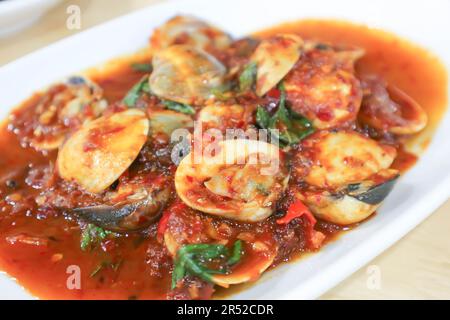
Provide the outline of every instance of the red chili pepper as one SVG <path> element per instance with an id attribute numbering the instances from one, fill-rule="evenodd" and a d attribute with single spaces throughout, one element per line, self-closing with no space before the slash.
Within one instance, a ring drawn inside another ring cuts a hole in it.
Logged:
<path id="1" fill-rule="evenodd" d="M 279 89 L 275 88 L 271 89 L 271 90 L 267 92 L 267 96 L 274 99 L 279 99 L 281 95 L 281 91 Z"/>
<path id="2" fill-rule="evenodd" d="M 164 236 L 165 230 L 167 229 L 168 221 L 170 217 L 171 213 L 169 210 L 165 210 L 159 222 L 157 230 L 157 237 L 158 241 L 162 241 Z"/>
<path id="3" fill-rule="evenodd" d="M 293 219 L 304 216 L 305 215 L 309 221 L 312 228 L 315 225 L 317 221 L 312 214 L 308 208 L 304 205 L 302 201 L 298 200 L 297 200 L 289 206 L 289 207 L 286 214 L 283 218 L 278 219 L 276 222 L 279 224 L 289 224 Z"/>

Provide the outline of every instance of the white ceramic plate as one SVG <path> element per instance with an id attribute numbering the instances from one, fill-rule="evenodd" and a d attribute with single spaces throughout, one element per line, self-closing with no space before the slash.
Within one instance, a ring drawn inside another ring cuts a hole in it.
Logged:
<path id="1" fill-rule="evenodd" d="M 62 0 L 5 0 L 0 2 L 0 37 L 6 37 L 23 29 L 30 26 L 38 20 L 45 13 Z"/>
<path id="2" fill-rule="evenodd" d="M 232 0 L 222 1 L 200 0 L 187 0 L 166 3 L 141 10 L 57 43 L 10 64 L 0 69 L 0 117 L 4 118 L 10 109 L 36 90 L 63 77 L 124 54 L 131 53 L 145 45 L 152 29 L 174 15 L 180 13 L 193 14 L 206 19 L 238 36 L 285 21 L 306 18 L 339 18 L 383 28 L 413 41 L 429 49 L 441 58 L 450 71 L 450 1 L 444 0 L 422 1 L 403 1 L 317 0 L 313 1 L 263 0 L 252 1 Z M 234 298 L 259 299 L 311 299 L 319 296 L 368 262 L 402 237 L 429 215 L 450 197 L 450 117 L 447 112 L 430 146 L 415 167 L 402 178 L 386 201 L 376 217 L 324 248 L 321 252 L 299 262 L 283 265 L 268 273 L 252 287 L 234 296 Z M 0 276 L 0 298 L 31 298 L 26 292 L 6 276 Z"/>

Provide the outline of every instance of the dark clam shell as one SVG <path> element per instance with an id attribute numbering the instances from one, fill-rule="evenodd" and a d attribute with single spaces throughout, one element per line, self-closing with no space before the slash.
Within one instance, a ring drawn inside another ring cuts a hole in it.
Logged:
<path id="1" fill-rule="evenodd" d="M 142 230 L 158 220 L 167 200 L 167 192 L 162 191 L 157 197 L 149 197 L 143 200 L 129 203 L 123 203 L 112 206 L 108 205 L 103 205 L 80 208 L 69 210 L 69 214 L 71 214 L 78 218 L 90 223 L 92 223 L 104 229 L 120 233 L 123 232 L 130 232 Z"/>
<path id="2" fill-rule="evenodd" d="M 372 205 L 376 205 L 382 202 L 388 195 L 392 190 L 395 184 L 398 179 L 398 176 L 394 177 L 394 178 L 383 183 L 375 186 L 361 193 L 353 193 L 348 195 L 362 202 Z"/>

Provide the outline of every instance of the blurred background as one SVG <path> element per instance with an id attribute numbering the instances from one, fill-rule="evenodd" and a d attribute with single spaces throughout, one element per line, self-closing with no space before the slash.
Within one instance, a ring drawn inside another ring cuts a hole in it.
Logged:
<path id="1" fill-rule="evenodd" d="M 450 200 L 424 222 L 391 248 L 322 297 L 326 299 L 450 299 L 450 266 L 448 258 L 450 254 L 450 247 L 448 243 Z M 0 67 L 5 64 L 63 38 L 77 33 L 114 18 L 150 5 L 172 0 L 0 0 Z M 374 276 L 381 276 L 381 286 L 372 286 L 371 282 Z M 75 16 L 80 13 L 78 22 Z M 225 1 L 223 0 L 208 0 L 212 1 Z"/>
<path id="2" fill-rule="evenodd" d="M 49 0 L 0 0 L 0 66 L 5 64 L 58 40 L 82 31 L 101 23 L 149 5 L 170 0 Z M 71 15 L 76 14 L 77 7 L 81 13 L 81 29 L 67 27 L 68 18 L 70 23 Z"/>

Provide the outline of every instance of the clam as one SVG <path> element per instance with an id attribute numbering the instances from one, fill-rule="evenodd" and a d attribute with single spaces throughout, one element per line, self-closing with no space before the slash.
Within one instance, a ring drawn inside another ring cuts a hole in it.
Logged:
<path id="1" fill-rule="evenodd" d="M 342 225 L 347 225 L 357 223 L 369 217 L 381 204 L 391 191 L 399 175 L 397 170 L 387 169 L 380 172 L 374 176 L 360 183 L 350 184 L 343 189 L 337 192 L 321 191 L 307 191 L 303 193 L 304 202 L 315 215 L 321 219 L 334 223 Z"/>
<path id="2" fill-rule="evenodd" d="M 246 109 L 242 105 L 236 104 L 229 105 L 217 104 L 205 105 L 198 114 L 197 121 L 203 123 L 206 128 L 210 128 L 221 129 L 224 133 L 227 129 L 241 126 L 246 120 Z"/>
<path id="3" fill-rule="evenodd" d="M 398 171 L 390 168 L 396 156 L 396 149 L 391 146 L 381 144 L 374 140 L 353 131 L 320 131 L 303 141 L 294 161 L 294 171 L 308 184 L 300 193 L 301 199 L 316 216 L 324 220 L 343 225 L 351 224 L 364 220 L 374 212 L 390 192 L 399 175 Z"/>
<path id="4" fill-rule="evenodd" d="M 149 110 L 148 112 L 150 123 L 150 131 L 152 135 L 161 133 L 170 136 L 175 129 L 184 128 L 191 128 L 194 126 L 194 122 L 190 116 L 183 114 L 179 112 L 168 110 Z"/>
<path id="5" fill-rule="evenodd" d="M 173 45 L 157 53 L 153 58 L 153 71 L 149 80 L 151 91 L 158 97 L 184 104 L 192 104 L 199 103 L 211 97 L 211 91 L 223 85 L 226 69 L 216 58 L 202 50 L 189 45 Z"/>
<path id="6" fill-rule="evenodd" d="M 27 119 L 25 128 L 21 128 L 23 121 L 18 121 L 20 130 L 18 130 L 20 139 L 27 144 L 40 151 L 48 151 L 58 149 L 63 143 L 68 135 L 78 126 L 99 117 L 107 107 L 107 102 L 102 98 L 103 93 L 101 88 L 96 84 L 84 77 L 78 76 L 69 77 L 64 83 L 59 83 L 52 86 L 46 91 L 42 93 L 39 103 L 31 110 L 34 113 L 31 115 L 33 122 Z M 28 112 L 23 115 L 27 116 Z M 20 116 L 17 120 L 21 120 Z"/>
<path id="7" fill-rule="evenodd" d="M 364 54 L 363 50 L 356 48 L 348 48 L 340 50 L 327 45 L 324 50 L 319 45 L 312 46 L 307 43 L 308 48 L 303 55 L 301 63 L 298 63 L 286 77 L 283 83 L 286 91 L 287 99 L 293 111 L 297 112 L 310 120 L 315 128 L 322 129 L 341 127 L 356 120 L 362 99 L 362 91 L 360 81 L 355 75 L 354 62 Z"/>
<path id="8" fill-rule="evenodd" d="M 280 151 L 277 146 L 262 141 L 239 139 L 218 142 L 217 147 L 209 154 L 206 147 L 202 155 L 198 155 L 194 150 L 183 159 L 177 169 L 175 177 L 175 185 L 178 196 L 182 199 L 185 204 L 197 210 L 214 215 L 236 220 L 253 222 L 264 220 L 272 214 L 275 204 L 287 186 L 289 175 L 284 163 L 280 160 Z"/>
<path id="9" fill-rule="evenodd" d="M 257 64 L 256 93 L 259 97 L 265 95 L 268 91 L 276 86 L 288 73 L 294 66 L 301 56 L 303 45 L 303 41 L 299 36 L 292 34 L 280 34 L 273 37 L 263 40 L 256 49 L 250 59 L 253 62 Z"/>
<path id="10" fill-rule="evenodd" d="M 404 92 L 395 86 L 387 84 L 377 77 L 365 77 L 363 83 L 368 92 L 364 98 L 359 116 L 359 119 L 363 122 L 374 128 L 399 135 L 407 135 L 417 133 L 424 129 L 428 120 L 427 114 L 419 104 L 412 98 Z"/>
<path id="11" fill-rule="evenodd" d="M 217 274 L 212 276 L 212 281 L 216 284 L 222 287 L 227 288 L 231 285 L 241 284 L 246 282 L 255 281 L 260 277 L 262 273 L 270 267 L 274 261 L 277 254 L 277 246 L 273 243 L 267 243 L 256 239 L 253 243 L 247 243 L 245 252 L 246 256 L 241 263 L 234 267 L 230 273 L 226 274 Z"/>
<path id="12" fill-rule="evenodd" d="M 67 210 L 68 213 L 90 223 L 92 223 L 106 230 L 117 232 L 129 232 L 142 230 L 158 220 L 165 205 L 169 197 L 169 189 L 155 190 L 142 199 L 136 200 L 128 200 L 124 202 L 112 205 L 103 205 L 79 208 Z"/>
<path id="13" fill-rule="evenodd" d="M 204 231 L 209 230 L 210 232 L 212 227 L 208 221 L 210 219 L 204 216 L 182 208 L 178 209 L 177 210 L 176 206 L 167 208 L 164 214 L 168 213 L 163 234 L 163 238 L 164 244 L 171 256 L 175 258 L 179 257 L 180 249 L 187 245 L 219 244 L 223 245 L 232 243 L 240 239 L 242 245 L 240 258 L 232 264 L 227 267 L 227 273 L 222 273 L 212 274 L 210 281 L 220 286 L 225 287 L 250 281 L 254 281 L 258 279 L 262 273 L 270 267 L 276 258 L 278 251 L 278 246 L 270 229 L 265 232 L 260 234 L 251 232 L 242 232 L 237 235 L 237 239 L 231 239 L 226 236 L 214 239 L 207 237 L 212 234 Z M 192 230 L 203 230 L 202 234 Z"/>
<path id="14" fill-rule="evenodd" d="M 60 151 L 57 160 L 57 168 L 60 176 L 65 180 L 75 182 L 85 190 L 92 193 L 101 193 L 113 183 L 128 168 L 138 155 L 147 138 L 149 130 L 149 122 L 145 113 L 137 109 L 129 109 L 107 116 L 103 116 L 83 126 L 69 138 Z"/>
<path id="15" fill-rule="evenodd" d="M 214 49 L 221 50 L 225 49 L 230 45 L 232 40 L 228 34 L 217 28 L 203 21 L 191 16 L 176 16 L 157 29 L 155 31 L 150 40 L 153 50 L 161 50 L 175 44 L 184 44 L 203 49 Z"/>
<path id="16" fill-rule="evenodd" d="M 393 162 L 396 156 L 396 150 L 394 147 L 380 144 L 374 140 L 353 131 L 341 131 L 337 132 L 331 131 L 321 131 L 309 137 L 302 142 L 302 150 L 296 153 L 297 160 L 294 169 L 300 174 L 304 174 L 304 180 L 310 185 L 320 188 L 331 188 L 335 189 L 353 183 L 357 183 L 370 177 L 380 171 L 389 168 Z"/>

